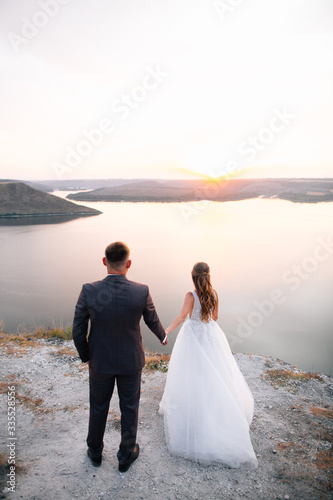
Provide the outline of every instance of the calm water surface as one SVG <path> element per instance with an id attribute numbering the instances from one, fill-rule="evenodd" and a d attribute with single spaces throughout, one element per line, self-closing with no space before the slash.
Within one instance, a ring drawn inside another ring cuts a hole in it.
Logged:
<path id="1" fill-rule="evenodd" d="M 220 297 L 219 324 L 227 335 L 233 350 L 279 357 L 305 370 L 320 371 L 333 375 L 333 203 L 307 204 L 294 204 L 286 201 L 258 199 L 246 201 L 225 203 L 166 204 L 132 203 L 83 203 L 103 211 L 103 215 L 54 224 L 50 224 L 0 227 L 1 276 L 0 297 L 0 320 L 5 331 L 20 331 L 42 325 L 69 327 L 72 321 L 74 308 L 82 283 L 104 278 L 105 274 L 102 258 L 105 246 L 110 242 L 120 240 L 127 242 L 132 251 L 132 265 L 127 278 L 148 284 L 162 322 L 166 327 L 179 312 L 186 292 L 193 289 L 190 273 L 193 263 L 204 260 L 211 266 L 212 282 Z M 161 350 L 159 342 L 143 323 L 142 328 L 145 347 L 152 350 Z M 168 350 L 172 349 L 178 330 L 170 334 Z M 63 197 L 67 193 L 56 193 Z"/>

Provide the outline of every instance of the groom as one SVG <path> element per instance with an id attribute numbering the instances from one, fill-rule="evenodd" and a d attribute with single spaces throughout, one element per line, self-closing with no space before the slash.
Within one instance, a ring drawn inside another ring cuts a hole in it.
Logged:
<path id="1" fill-rule="evenodd" d="M 126 472 L 139 454 L 139 446 L 136 441 L 141 380 L 141 373 L 145 363 L 145 359 L 139 322 L 142 316 L 149 329 L 157 336 L 163 345 L 167 345 L 167 336 L 160 322 L 147 286 L 127 280 L 126 275 L 131 265 L 129 246 L 119 241 L 107 246 L 103 263 L 107 268 L 108 274 L 103 280 L 84 284 L 77 302 L 73 325 L 73 339 L 81 360 L 89 363 L 90 407 L 89 428 L 87 437 L 88 455 L 94 465 L 99 466 L 102 460 L 103 440 L 110 401 L 113 393 L 115 382 L 117 385 L 121 415 L 121 441 L 117 455 L 119 462 L 119 471 Z M 90 331 L 88 335 L 88 324 L 90 323 Z"/>

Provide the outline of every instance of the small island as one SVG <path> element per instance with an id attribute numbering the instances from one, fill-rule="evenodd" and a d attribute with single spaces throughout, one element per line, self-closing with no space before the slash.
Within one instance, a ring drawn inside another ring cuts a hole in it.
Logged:
<path id="1" fill-rule="evenodd" d="M 64 216 L 73 218 L 76 217 L 98 215 L 102 213 L 98 210 L 75 204 L 69 201 L 33 188 L 22 182 L 0 182 L 0 219 L 13 219 L 31 217 L 49 217 Z"/>

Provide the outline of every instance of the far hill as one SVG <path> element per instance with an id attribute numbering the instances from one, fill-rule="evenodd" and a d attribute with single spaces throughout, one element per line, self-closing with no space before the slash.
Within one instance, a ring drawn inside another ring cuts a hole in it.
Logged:
<path id="1" fill-rule="evenodd" d="M 96 189 L 102 187 L 111 187 L 135 182 L 138 179 L 69 179 L 65 180 L 63 179 L 59 180 L 53 179 L 45 181 L 46 180 L 34 180 L 12 179 L 0 179 L 0 183 L 5 182 L 23 183 L 35 189 L 46 192 L 61 191 L 76 191 L 89 189 L 90 190 Z"/>
<path id="2" fill-rule="evenodd" d="M 0 217 L 4 217 L 39 216 L 56 216 L 60 215 L 73 216 L 82 216 L 97 215 L 101 213 L 100 211 L 73 203 L 66 200 L 46 193 L 32 188 L 24 183 L 14 182 L 2 182 L 0 185 Z"/>
<path id="3" fill-rule="evenodd" d="M 54 189 L 52 185 L 48 182 L 47 183 L 43 181 L 24 180 L 20 179 L 0 179 L 0 184 L 3 183 L 23 183 L 31 187 L 31 188 L 39 190 L 45 192 L 52 192 Z"/>
<path id="4" fill-rule="evenodd" d="M 236 179 L 224 180 L 218 179 L 209 181 L 197 180 L 144 180 L 111 187 L 105 187 L 91 191 L 67 195 L 68 199 L 84 201 L 106 201 L 115 202 L 119 201 L 138 202 L 188 202 L 205 200 L 221 202 L 243 200 L 253 198 L 278 198 L 300 203 L 311 203 L 333 201 L 333 179 Z"/>

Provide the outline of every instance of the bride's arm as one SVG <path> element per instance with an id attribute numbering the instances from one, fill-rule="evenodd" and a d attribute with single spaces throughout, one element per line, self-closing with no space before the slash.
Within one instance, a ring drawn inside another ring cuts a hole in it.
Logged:
<path id="1" fill-rule="evenodd" d="M 168 334 L 180 325 L 185 319 L 188 314 L 192 311 L 194 303 L 194 298 L 192 293 L 188 292 L 185 297 L 183 306 L 182 307 L 180 314 L 176 317 L 166 330 L 167 335 Z"/>

